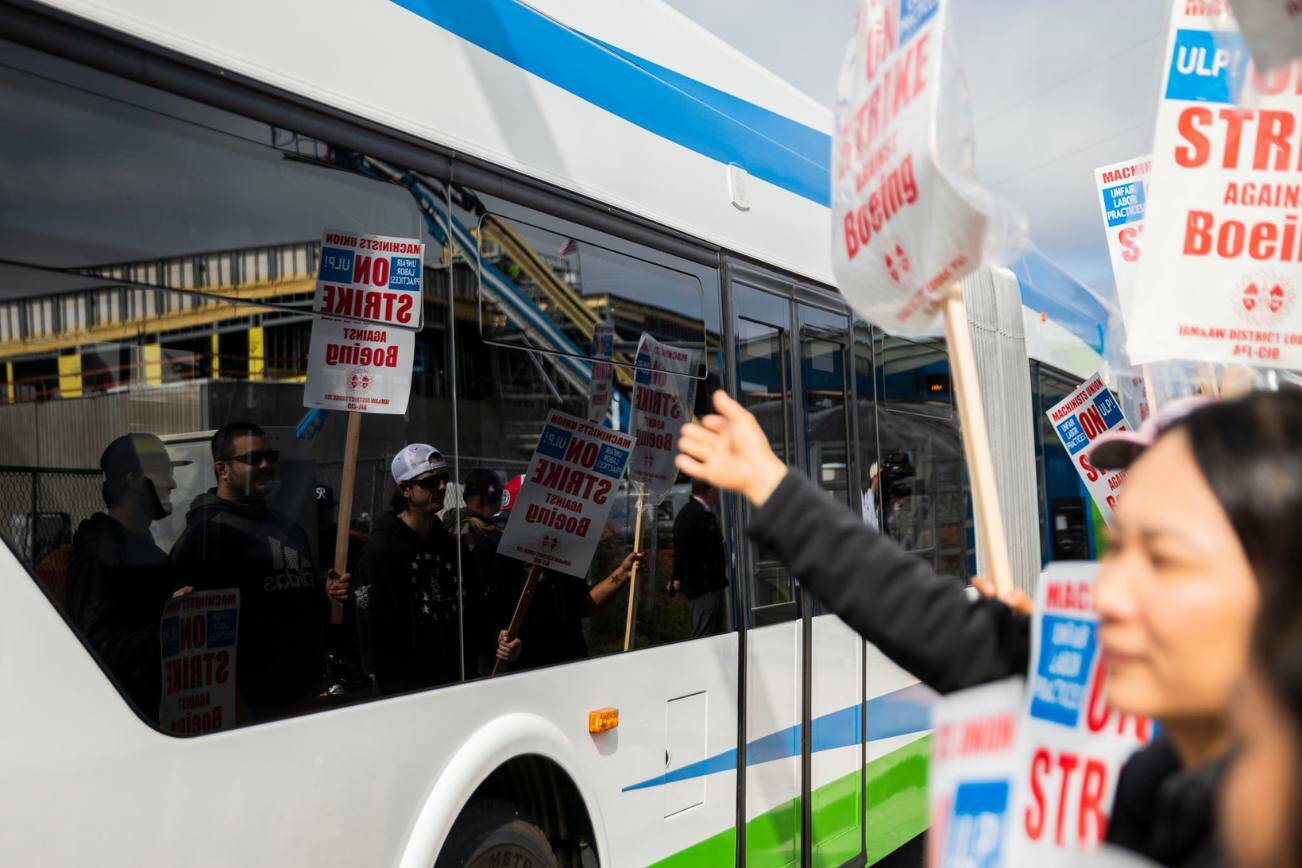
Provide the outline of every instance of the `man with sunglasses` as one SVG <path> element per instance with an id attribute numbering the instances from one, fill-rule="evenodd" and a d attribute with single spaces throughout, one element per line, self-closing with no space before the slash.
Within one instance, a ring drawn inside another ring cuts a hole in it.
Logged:
<path id="1" fill-rule="evenodd" d="M 309 536 L 297 522 L 271 507 L 268 501 L 275 483 L 278 452 L 268 447 L 265 431 L 251 422 L 231 422 L 219 429 L 210 441 L 217 486 L 194 500 L 187 514 L 187 526 L 170 552 L 173 563 L 186 565 L 187 582 L 201 589 L 239 588 L 241 594 L 238 621 L 236 689 L 242 704 L 239 713 L 256 720 L 309 710 L 319 693 L 323 673 L 325 628 L 328 617 L 328 599 L 344 602 L 348 593 L 348 575 L 338 576 L 331 569 L 323 583 L 315 565 Z"/>
<path id="2" fill-rule="evenodd" d="M 362 659 L 379 693 L 387 695 L 460 681 L 464 654 L 468 673 L 475 674 L 476 662 L 472 643 L 462 644 L 463 624 L 474 624 L 474 618 L 463 618 L 457 575 L 458 558 L 457 538 L 445 528 L 438 516 L 444 505 L 449 477 L 447 463 L 438 449 L 429 444 L 412 443 L 394 457 L 391 468 L 395 486 L 388 512 L 378 517 L 359 558 L 355 598 Z M 473 598 L 473 563 L 468 556 L 461 562 L 468 576 L 465 599 Z"/>

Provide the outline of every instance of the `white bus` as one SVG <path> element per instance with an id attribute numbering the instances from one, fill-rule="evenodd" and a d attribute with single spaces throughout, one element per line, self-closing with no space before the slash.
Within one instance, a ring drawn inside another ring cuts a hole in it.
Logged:
<path id="1" fill-rule="evenodd" d="M 312 493 L 339 486 L 345 419 L 303 410 L 302 395 L 319 246 L 325 228 L 423 239 L 425 290 L 409 413 L 363 419 L 351 525 L 359 546 L 389 501 L 389 460 L 406 442 L 431 442 L 445 453 L 454 484 L 476 469 L 522 473 L 549 410 L 585 414 L 593 324 L 614 322 L 617 357 L 627 363 L 641 334 L 704 352 L 695 381 L 698 408 L 720 386 L 755 410 L 782 456 L 959 583 L 974 569 L 971 523 L 943 347 L 891 339 L 850 312 L 830 284 L 826 203 L 830 113 L 655 0 L 583 4 L 559 0 L 367 0 L 352 4 L 243 0 L 204 5 L 146 0 L 60 0 L 0 4 L 0 530 L 0 688 L 1 862 L 16 865 L 722 865 L 860 865 L 879 861 L 924 831 L 928 692 L 804 595 L 797 580 L 747 542 L 742 504 L 726 497 L 719 508 L 727 556 L 729 629 L 694 639 L 684 600 L 667 592 L 682 485 L 660 505 L 646 535 L 653 557 L 639 585 L 633 649 L 624 652 L 625 596 L 579 622 L 558 586 L 533 603 L 577 631 L 566 659 L 489 678 L 478 654 L 492 617 L 468 616 L 480 582 L 461 557 L 457 678 L 385 695 L 346 673 L 357 638 L 351 620 L 314 631 L 286 624 L 279 640 L 321 651 L 321 695 L 291 713 L 245 714 L 204 735 L 170 732 L 133 686 L 157 674 L 157 627 L 123 613 L 91 630 L 68 602 L 69 564 L 86 556 L 86 522 L 103 509 L 101 451 L 125 433 L 158 434 L 177 462 L 171 515 L 147 531 L 166 553 L 212 478 L 208 434 L 233 420 L 260 424 L 282 454 L 272 506 L 311 539 L 317 572 L 332 560 L 334 520 Z M 625 495 L 595 556 L 588 581 L 598 581 L 629 550 L 634 520 Z M 626 427 L 632 368 L 620 365 L 608 425 Z M 208 564 L 242 586 L 241 552 L 211 552 Z M 618 726 L 593 733 L 590 712 L 617 708 Z M 190 568 L 172 564 L 169 581 L 186 585 Z"/>

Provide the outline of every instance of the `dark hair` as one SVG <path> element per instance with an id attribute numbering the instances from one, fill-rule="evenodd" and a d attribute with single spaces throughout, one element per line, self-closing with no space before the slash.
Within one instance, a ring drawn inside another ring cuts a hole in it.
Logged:
<path id="1" fill-rule="evenodd" d="M 1188 438 L 1198 466 L 1230 522 L 1258 581 L 1265 610 L 1268 600 L 1283 596 L 1297 601 L 1297 571 L 1302 562 L 1302 390 L 1290 388 L 1276 392 L 1254 392 L 1237 399 L 1210 403 L 1181 420 L 1170 430 L 1183 430 Z"/>
<path id="2" fill-rule="evenodd" d="M 1255 392 L 1237 399 L 1212 403 L 1191 413 L 1171 429 L 1185 431 L 1201 471 L 1231 523 L 1257 580 L 1260 602 L 1251 647 L 1253 659 L 1279 706 L 1288 714 L 1302 757 L 1302 574 L 1302 427 L 1302 390 L 1290 387 L 1277 392 Z M 1294 817 L 1302 812 L 1302 759 L 1293 774 Z M 1302 855 L 1302 830 L 1294 829 L 1288 846 L 1294 855 Z"/>
<path id="3" fill-rule="evenodd" d="M 408 506 L 407 499 L 403 493 L 404 483 L 396 483 L 390 498 L 389 509 L 395 514 L 400 514 L 406 510 Z"/>
<path id="4" fill-rule="evenodd" d="M 691 483 L 691 493 L 696 496 L 703 497 L 710 493 L 715 487 L 708 482 L 700 479 L 693 479 Z"/>
<path id="5" fill-rule="evenodd" d="M 244 436 L 265 437 L 265 431 L 253 422 L 235 421 L 224 425 L 215 432 L 211 440 L 211 453 L 214 461 L 222 460 L 231 454 L 236 439 Z"/>
<path id="6" fill-rule="evenodd" d="M 501 478 L 494 472 L 488 469 L 478 468 L 469 472 L 466 477 L 463 488 L 463 499 L 477 496 L 486 498 L 495 513 L 500 505 L 503 488 Z"/>
<path id="7" fill-rule="evenodd" d="M 124 498 L 129 487 L 127 475 L 116 475 L 107 478 L 102 482 L 101 491 L 104 504 L 107 508 L 111 508 Z"/>

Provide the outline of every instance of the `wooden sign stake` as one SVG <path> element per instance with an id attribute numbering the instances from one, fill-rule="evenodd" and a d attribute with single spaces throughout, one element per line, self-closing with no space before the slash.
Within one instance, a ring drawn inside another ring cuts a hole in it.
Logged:
<path id="1" fill-rule="evenodd" d="M 542 575 L 542 567 L 535 565 L 531 565 L 528 572 L 509 625 L 507 629 L 507 642 L 513 641 L 518 637 L 521 630 L 534 593 Z M 490 677 L 498 675 L 506 665 L 506 661 L 495 657 Z"/>
<path id="2" fill-rule="evenodd" d="M 988 577 L 994 582 L 997 592 L 1002 593 L 1013 588 L 1011 567 L 988 434 L 974 355 L 961 287 L 955 282 L 949 287 L 944 304 L 945 329 L 951 363 L 951 371 L 959 413 L 962 441 L 972 487 L 974 517 L 987 559 Z"/>
<path id="3" fill-rule="evenodd" d="M 337 528 L 335 546 L 334 569 L 340 576 L 347 572 L 348 546 L 351 524 L 352 504 L 354 495 L 357 457 L 360 433 L 360 422 L 361 414 L 351 410 L 348 414 L 348 419 L 340 493 Z M 331 600 L 330 623 L 341 624 L 343 620 L 343 605 Z"/>
<path id="4" fill-rule="evenodd" d="M 635 629 L 638 569 L 640 565 L 635 562 L 632 568 L 629 586 L 624 643 L 624 651 L 632 650 L 635 636 Z M 643 514 L 646 496 L 646 489 L 645 484 L 639 483 L 636 512 L 635 529 L 633 544 L 633 552 L 641 551 L 641 542 L 643 522 Z"/>

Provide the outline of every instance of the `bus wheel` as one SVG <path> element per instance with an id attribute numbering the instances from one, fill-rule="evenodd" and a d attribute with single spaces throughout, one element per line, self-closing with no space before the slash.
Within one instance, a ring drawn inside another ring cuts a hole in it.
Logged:
<path id="1" fill-rule="evenodd" d="M 435 864 L 435 868 L 497 868 L 501 866 L 540 868 L 559 868 L 559 862 L 546 836 L 539 827 L 521 817 L 518 809 L 509 803 L 495 799 L 478 798 L 470 801 L 462 811 Z"/>

